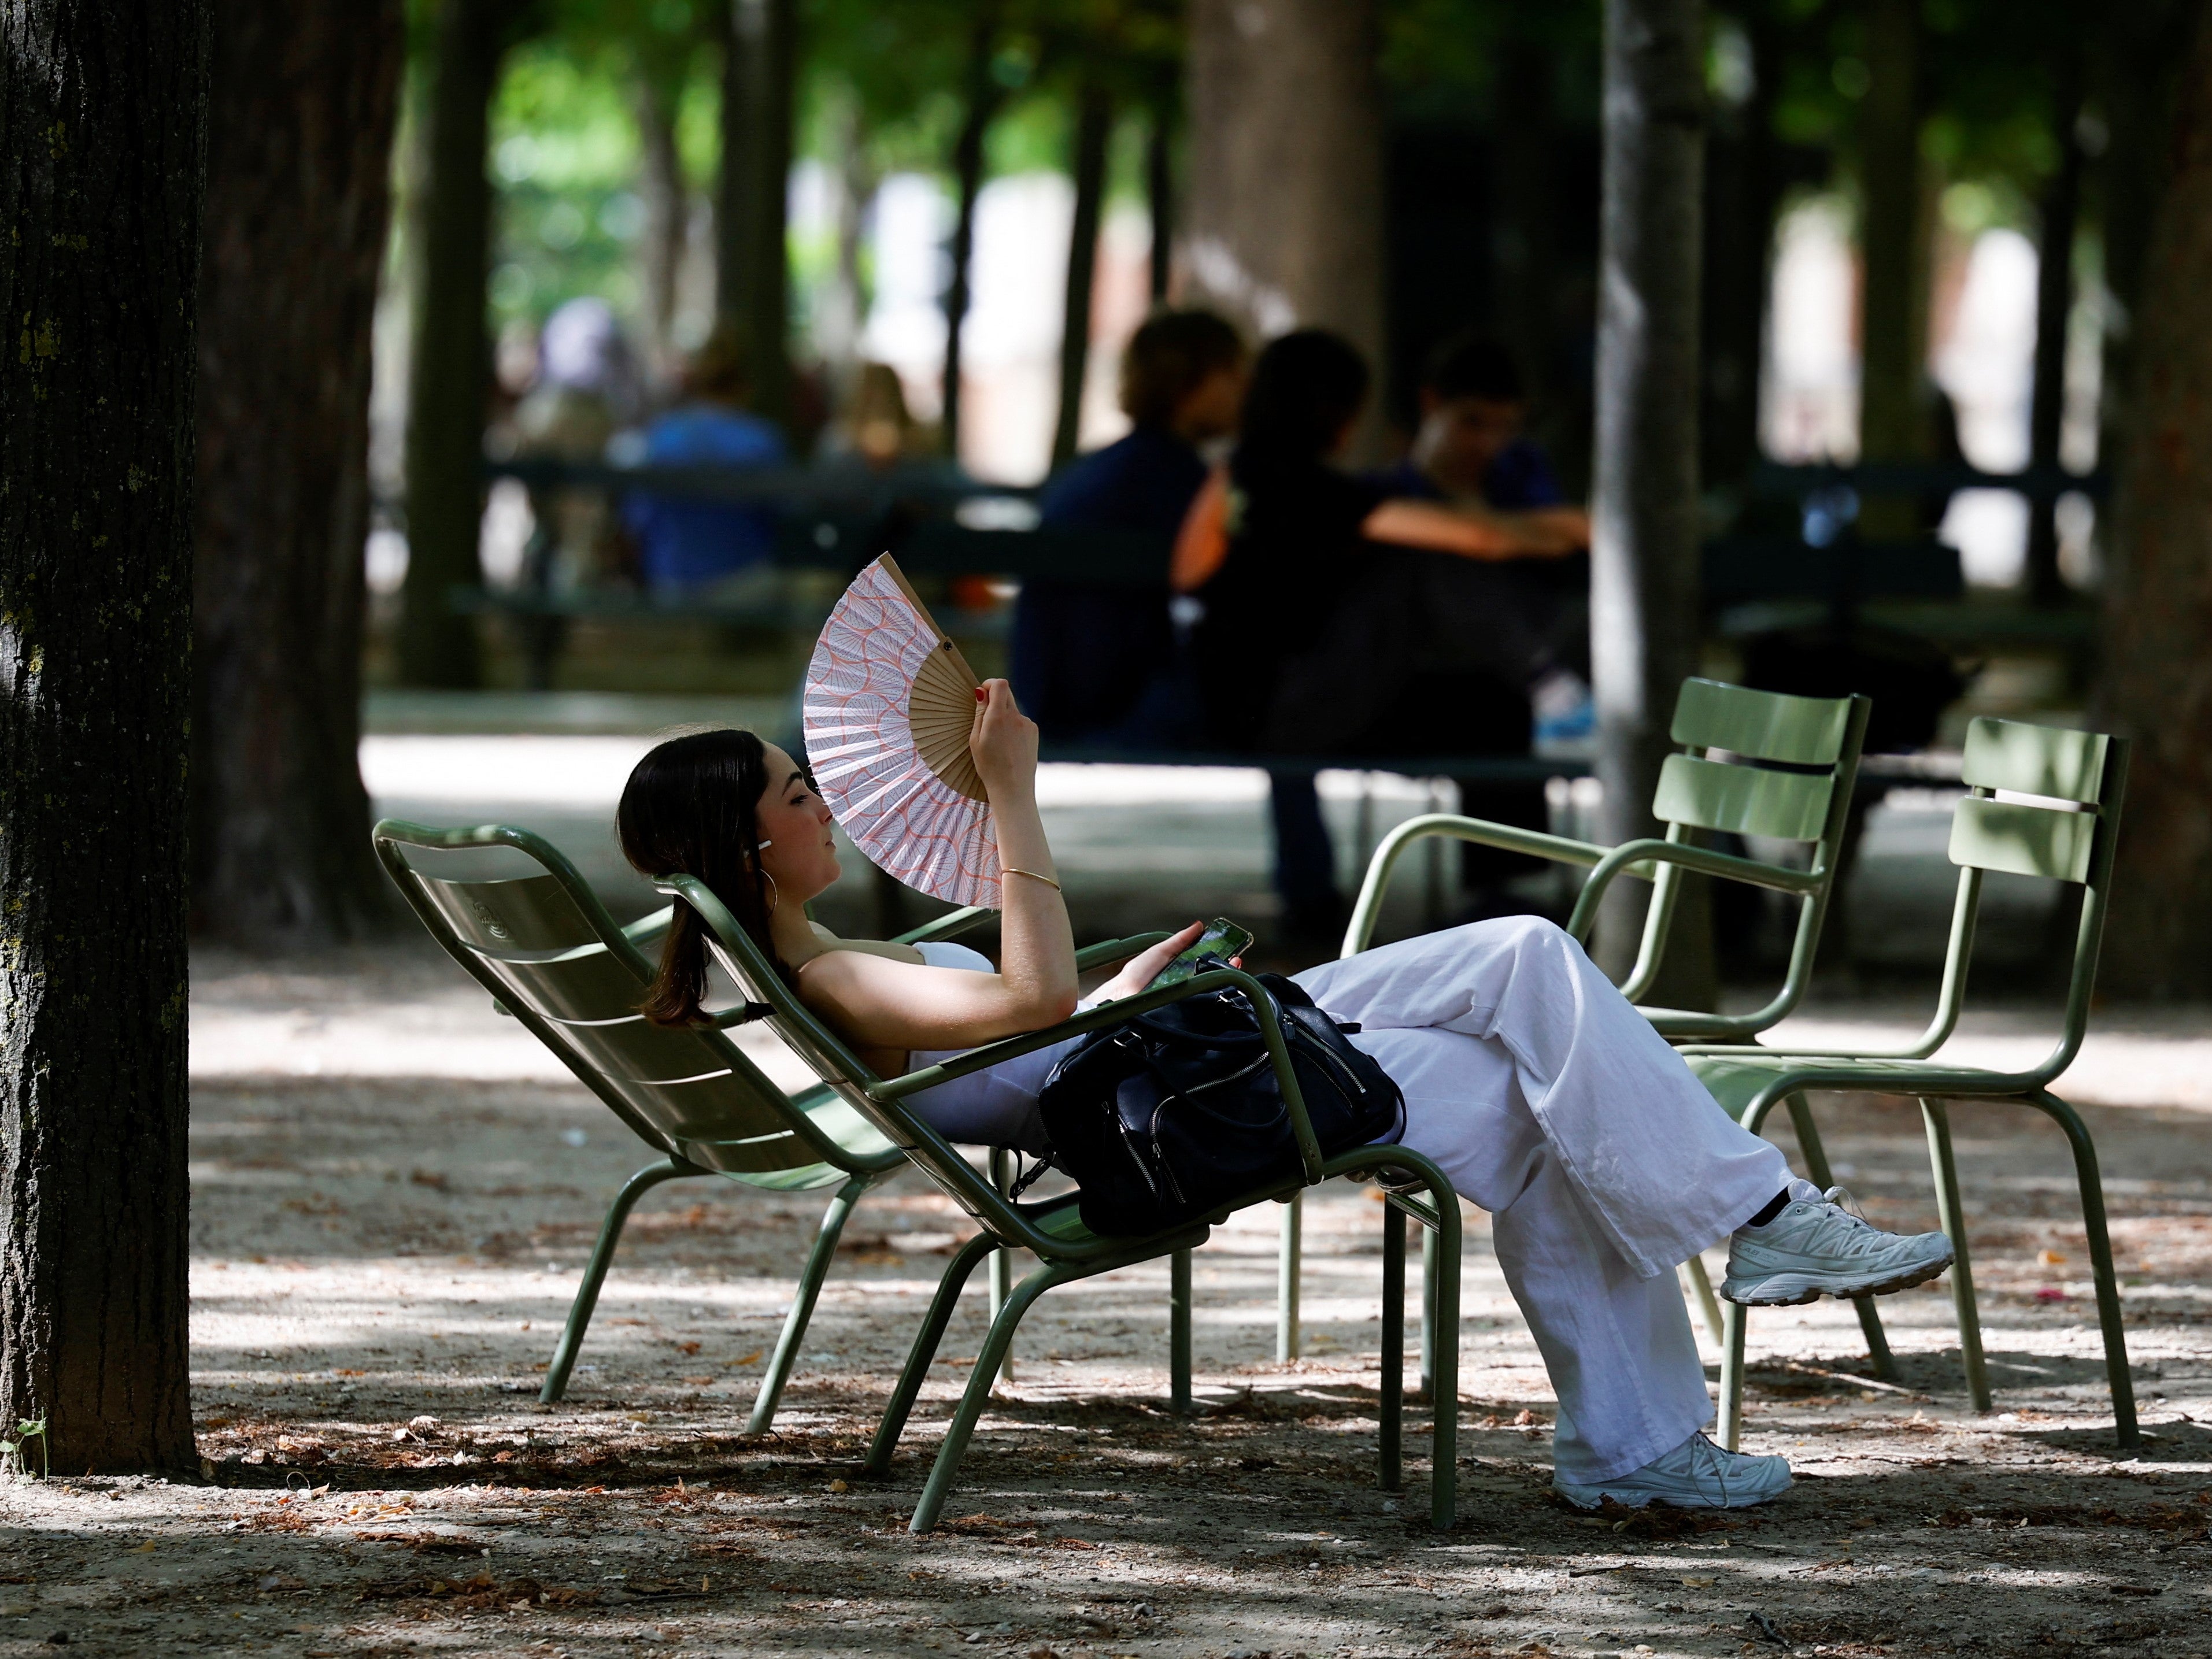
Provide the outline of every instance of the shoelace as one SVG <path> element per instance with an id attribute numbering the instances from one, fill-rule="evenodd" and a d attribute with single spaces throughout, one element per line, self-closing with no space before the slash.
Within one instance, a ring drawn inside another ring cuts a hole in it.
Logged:
<path id="1" fill-rule="evenodd" d="M 1690 1475 L 1693 1482 L 1709 1471 L 1718 1486 L 1722 1509 L 1728 1506 L 1729 1492 L 1728 1474 L 1730 1455 L 1707 1437 L 1701 1431 L 1693 1436 L 1690 1454 Z"/>

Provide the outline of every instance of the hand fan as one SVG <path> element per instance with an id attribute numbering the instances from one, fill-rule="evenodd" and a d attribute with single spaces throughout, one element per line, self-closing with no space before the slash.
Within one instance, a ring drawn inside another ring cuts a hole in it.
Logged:
<path id="1" fill-rule="evenodd" d="M 824 625 L 805 674 L 802 708 L 803 738 L 817 788 L 856 847 L 887 872 L 925 894 L 957 904 L 997 906 L 1001 875 L 991 812 L 969 748 L 979 682 L 971 667 L 934 622 L 890 556 L 864 568 L 837 603 Z"/>

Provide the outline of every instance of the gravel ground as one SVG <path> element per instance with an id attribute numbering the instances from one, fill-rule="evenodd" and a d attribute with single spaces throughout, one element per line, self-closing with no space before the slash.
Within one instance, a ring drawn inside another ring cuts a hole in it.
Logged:
<path id="1" fill-rule="evenodd" d="M 1872 1377 L 1849 1309 L 1826 1303 L 1754 1317 L 1747 1448 L 1787 1452 L 1800 1478 L 1781 1503 L 1729 1517 L 1572 1513 L 1548 1494 L 1548 1384 L 1492 1259 L 1481 1217 L 1469 1216 L 1457 1529 L 1425 1528 L 1426 1407 L 1410 1408 L 1407 1492 L 1376 1490 L 1378 1207 L 1363 1188 L 1328 1188 L 1308 1208 L 1307 1358 L 1273 1360 L 1273 1212 L 1237 1217 L 1197 1257 L 1198 1413 L 1166 1410 L 1164 1263 L 1056 1291 L 1033 1313 L 939 1533 L 915 1540 L 903 1525 L 983 1327 L 981 1282 L 970 1287 L 890 1479 L 864 1481 L 859 1458 L 937 1272 L 969 1226 L 942 1198 L 905 1176 L 869 1197 L 855 1218 L 773 1437 L 747 1439 L 744 1419 L 817 1205 L 706 1182 L 664 1186 L 640 1206 L 565 1403 L 538 1405 L 537 1386 L 605 1200 L 647 1153 L 581 1091 L 550 1073 L 464 988 L 404 952 L 321 976 L 204 963 L 195 1027 L 194 1370 L 203 1482 L 54 1477 L 0 1488 L 0 1656 L 54 1651 L 603 1655 L 647 1644 L 726 1653 L 969 1651 L 996 1656 L 1575 1654 L 2212 1652 L 2212 1374 L 2204 1343 L 2212 1260 L 2212 1119 L 2186 1103 L 2089 1108 L 2106 1168 L 2147 1439 L 2141 1455 L 2116 1462 L 2080 1231 L 2057 1133 L 2000 1109 L 1954 1108 L 1998 1411 L 1967 1409 L 1944 1283 L 1884 1299 L 1900 1376 Z M 1831 1153 L 1878 1222 L 1935 1224 L 1917 1113 L 1863 1102 L 1825 1109 Z M 2087 1100 L 2124 1097 L 2125 1076 L 2076 1091 Z"/>

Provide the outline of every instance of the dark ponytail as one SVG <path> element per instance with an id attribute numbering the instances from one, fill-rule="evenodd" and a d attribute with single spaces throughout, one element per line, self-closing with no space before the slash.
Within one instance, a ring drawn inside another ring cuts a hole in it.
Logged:
<path id="1" fill-rule="evenodd" d="M 624 787 L 616 817 L 620 846 L 630 865 L 649 878 L 684 873 L 698 878 L 720 898 L 781 976 L 792 979 L 771 943 L 769 925 L 774 889 L 760 866 L 757 808 L 769 782 L 764 744 L 756 734 L 734 729 L 688 734 L 658 744 L 637 763 Z M 707 928 L 695 910 L 678 898 L 653 983 L 640 1007 L 654 1024 L 679 1026 L 696 1021 L 708 988 Z"/>

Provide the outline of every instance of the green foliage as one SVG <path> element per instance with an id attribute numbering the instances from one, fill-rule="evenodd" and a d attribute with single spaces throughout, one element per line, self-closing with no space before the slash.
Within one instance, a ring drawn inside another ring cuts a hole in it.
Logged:
<path id="1" fill-rule="evenodd" d="M 31 1480 L 26 1447 L 33 1438 L 39 1443 L 40 1462 L 40 1479 L 51 1476 L 51 1466 L 46 1437 L 47 1419 L 43 1416 L 34 1419 L 20 1419 L 17 1425 L 17 1439 L 0 1441 L 0 1480 Z"/>

